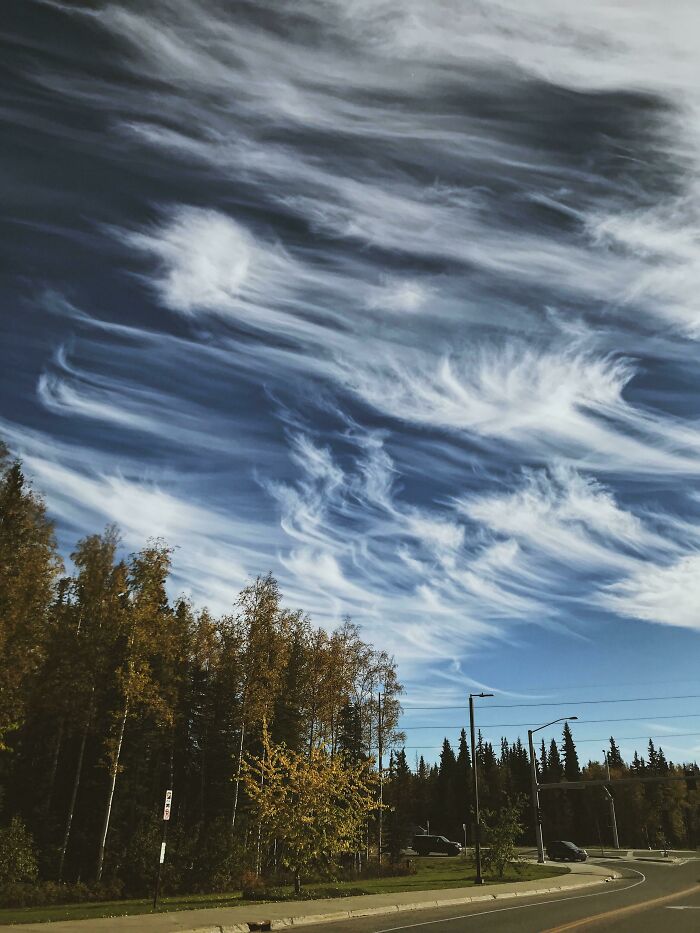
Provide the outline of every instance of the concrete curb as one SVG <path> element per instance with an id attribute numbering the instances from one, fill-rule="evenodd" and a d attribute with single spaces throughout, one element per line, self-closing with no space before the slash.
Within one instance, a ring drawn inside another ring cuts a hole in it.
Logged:
<path id="1" fill-rule="evenodd" d="M 251 933 L 251 931 L 274 930 L 297 926 L 325 923 L 349 919 L 444 907 L 464 905 L 475 903 L 535 896 L 582 889 L 603 884 L 619 879 L 623 876 L 614 870 L 610 874 L 593 881 L 588 881 L 573 885 L 561 885 L 533 890 L 496 893 L 490 894 L 437 899 L 347 910 L 337 910 L 321 913 L 285 917 L 267 921 L 263 920 L 242 923 L 201 926 L 180 931 L 180 933 Z"/>

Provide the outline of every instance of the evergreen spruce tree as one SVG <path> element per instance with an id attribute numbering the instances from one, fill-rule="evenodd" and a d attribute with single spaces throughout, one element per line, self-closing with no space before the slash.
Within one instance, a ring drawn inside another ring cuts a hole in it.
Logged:
<path id="1" fill-rule="evenodd" d="M 544 740 L 542 738 L 538 763 L 539 780 L 543 783 L 550 781 L 547 752 Z"/>
<path id="2" fill-rule="evenodd" d="M 385 786 L 384 799 L 389 808 L 384 820 L 386 845 L 388 852 L 393 862 L 397 862 L 402 852 L 410 843 L 413 832 L 412 810 L 413 806 L 413 777 L 408 766 L 404 749 L 400 749 L 391 760 L 389 779 Z"/>
<path id="3" fill-rule="evenodd" d="M 581 771 L 578 756 L 569 724 L 568 722 L 564 724 L 563 733 L 563 743 L 562 748 L 564 763 L 564 779 L 571 781 L 576 781 L 580 779 L 581 775 Z"/>
<path id="4" fill-rule="evenodd" d="M 440 811 L 440 817 L 437 827 L 437 831 L 452 839 L 461 838 L 461 816 L 462 810 L 459 783 L 459 774 L 456 757 L 449 741 L 445 738 L 440 755 L 438 790 Z"/>
<path id="5" fill-rule="evenodd" d="M 540 796 L 545 840 L 549 839 L 566 838 L 572 834 L 571 808 L 565 791 L 559 790 L 551 790 Z M 552 739 L 549 749 L 547 761 L 548 780 L 552 783 L 558 783 L 564 779 L 564 768 L 556 741 Z"/>
<path id="6" fill-rule="evenodd" d="M 429 779 L 429 770 L 424 758 L 421 754 L 418 764 L 415 777 L 415 788 L 413 798 L 413 821 L 415 825 L 420 826 L 427 829 L 427 823 L 430 818 L 431 807 Z"/>
<path id="7" fill-rule="evenodd" d="M 466 844 L 470 845 L 472 841 L 472 821 L 471 814 L 473 790 L 472 765 L 470 751 L 465 729 L 463 728 L 460 733 L 456 766 L 456 774 L 457 820 L 459 824 L 458 829 L 465 825 L 466 829 Z M 455 840 L 464 841 L 464 829 L 461 836 L 455 836 Z"/>
<path id="8" fill-rule="evenodd" d="M 338 752 L 350 762 L 356 764 L 367 758 L 364 747 L 362 716 L 361 710 L 358 704 L 348 700 L 341 708 L 339 715 L 339 725 L 337 742 Z"/>
<path id="9" fill-rule="evenodd" d="M 17 730 L 23 723 L 32 682 L 44 659 L 47 645 L 50 608 L 52 604 L 61 564 L 57 554 L 52 523 L 47 519 L 44 504 L 27 483 L 19 462 L 10 462 L 7 449 L 0 443 L 0 659 L 0 753 L 13 730 Z"/>
<path id="10" fill-rule="evenodd" d="M 608 762 L 610 769 L 622 769 L 624 765 L 619 749 L 612 735 L 610 738 L 610 748 L 608 754 Z"/>
<path id="11" fill-rule="evenodd" d="M 581 770 L 575 745 L 569 724 L 565 722 L 563 730 L 563 742 L 562 747 L 564 763 L 564 779 L 568 781 L 578 781 L 581 777 Z M 581 840 L 587 831 L 585 813 L 586 803 L 580 791 L 570 792 L 571 799 L 568 803 L 568 808 L 572 816 L 571 833 L 575 839 Z"/>

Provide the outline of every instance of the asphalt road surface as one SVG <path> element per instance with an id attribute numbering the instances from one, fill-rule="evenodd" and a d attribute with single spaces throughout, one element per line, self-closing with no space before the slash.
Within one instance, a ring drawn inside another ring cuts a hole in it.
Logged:
<path id="1" fill-rule="evenodd" d="M 700 929 L 700 861 L 674 866 L 650 862 L 616 860 L 594 860 L 612 867 L 624 875 L 623 879 L 579 893 L 550 895 L 484 904 L 465 905 L 370 918 L 362 918 L 323 925 L 331 933 L 469 933 L 564 933 L 568 931 L 614 931 L 618 933 L 698 933 Z"/>

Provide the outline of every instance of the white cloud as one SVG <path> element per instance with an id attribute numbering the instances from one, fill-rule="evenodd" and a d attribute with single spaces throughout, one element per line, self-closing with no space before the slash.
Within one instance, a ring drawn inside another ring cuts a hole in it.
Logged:
<path id="1" fill-rule="evenodd" d="M 151 412 L 140 414 L 126 411 L 123 407 L 112 404 L 104 394 L 98 391 L 85 390 L 81 391 L 74 385 L 51 373 L 41 373 L 37 385 L 37 393 L 40 400 L 47 409 L 57 414 L 70 414 L 93 419 L 151 433 L 161 433 L 166 428 Z"/>
<path id="2" fill-rule="evenodd" d="M 368 306 L 373 309 L 406 312 L 412 313 L 420 310 L 425 307 L 430 297 L 430 290 L 418 280 L 402 279 L 388 279 L 379 287 L 370 291 L 368 299 Z"/>
<path id="3" fill-rule="evenodd" d="M 33 77 L 57 92 L 117 115 L 118 146 L 194 165 L 218 199 L 214 207 L 163 206 L 151 227 L 110 231 L 144 261 L 140 268 L 163 306 L 184 317 L 183 329 L 208 318 L 207 359 L 242 370 L 255 388 L 303 373 L 360 402 L 399 426 L 402 454 L 388 455 L 385 432 L 349 430 L 326 439 L 291 430 L 284 481 L 268 478 L 271 455 L 254 458 L 281 522 L 243 523 L 190 497 L 173 481 L 45 450 L 30 452 L 31 465 L 62 519 L 78 528 L 86 517 L 120 521 L 134 547 L 155 530 L 181 543 L 180 578 L 201 579 L 222 602 L 231 580 L 274 561 L 289 595 L 328 620 L 349 602 L 408 658 L 447 657 L 475 640 L 510 633 L 516 620 L 554 619 L 563 599 L 596 600 L 620 615 L 694 628 L 697 568 L 692 523 L 637 514 L 591 475 L 650 481 L 663 489 L 700 471 L 700 425 L 647 387 L 643 350 L 667 339 L 674 361 L 695 366 L 696 351 L 682 337 L 700 335 L 697 156 L 700 127 L 699 10 L 688 1 L 578 4 L 550 0 L 506 0 L 484 5 L 416 0 L 301 0 L 292 7 L 315 28 L 269 30 L 242 17 L 235 25 L 208 2 L 66 10 L 101 25 L 120 41 L 117 67 L 133 71 L 140 83 L 90 82 L 55 71 Z M 67 418 L 173 437 L 189 447 L 235 448 L 219 420 L 197 426 L 198 410 L 175 395 L 149 393 L 122 379 L 94 378 L 63 361 L 43 374 L 37 392 L 44 407 Z M 647 94 L 640 125 L 603 148 L 603 158 L 676 170 L 665 195 L 622 171 L 612 185 L 594 150 L 582 160 L 549 143 L 566 121 L 542 127 L 521 112 L 525 95 L 549 92 L 578 106 L 566 87 L 626 114 L 605 92 Z M 421 474 L 415 436 L 420 430 L 432 446 L 434 472 Z M 234 340 L 224 325 L 242 322 L 260 342 Z M 555 327 L 539 305 L 553 303 L 567 325 Z M 454 109 L 465 88 L 485 107 Z M 558 215 L 556 224 L 533 219 L 532 204 Z M 159 333 L 147 345 L 152 355 L 173 338 Z M 241 444 L 234 462 L 253 457 L 253 445 Z M 600 578 L 616 580 L 596 598 Z M 523 474 L 519 464 L 550 464 Z M 479 480 L 488 492 L 466 493 Z M 461 506 L 445 505 L 450 489 Z"/>
<path id="4" fill-rule="evenodd" d="M 439 518 L 412 510 L 405 514 L 404 521 L 408 534 L 425 546 L 443 557 L 462 546 L 464 539 L 464 527 L 455 522 L 444 518 Z"/>
<path id="5" fill-rule="evenodd" d="M 342 484 L 344 480 L 344 473 L 335 462 L 329 449 L 315 446 L 309 437 L 303 434 L 295 434 L 292 438 L 292 449 L 291 456 L 294 462 L 307 474 L 310 479 L 319 482 L 326 490 L 330 494 L 334 488 Z"/>
<path id="6" fill-rule="evenodd" d="M 522 484 L 513 491 L 463 498 L 458 504 L 461 511 L 469 518 L 508 540 L 517 540 L 542 567 L 545 576 L 548 562 L 567 564 L 579 569 L 625 570 L 636 568 L 640 553 L 673 550 L 673 545 L 645 527 L 639 518 L 619 506 L 608 490 L 589 477 L 585 477 L 569 466 L 559 464 L 546 471 L 526 471 Z"/>
<path id="7" fill-rule="evenodd" d="M 288 555 L 281 557 L 282 564 L 300 581 L 304 581 L 306 587 L 319 587 L 321 594 L 331 600 L 335 613 L 339 618 L 342 614 L 354 612 L 358 605 L 362 608 L 363 604 L 371 603 L 373 599 L 372 595 L 347 579 L 336 557 L 326 551 L 310 548 L 292 549 Z"/>
<path id="8" fill-rule="evenodd" d="M 308 370 L 348 388 L 378 410 L 399 419 L 517 445 L 538 457 L 570 456 L 592 469 L 698 473 L 700 435 L 697 426 L 634 407 L 622 394 L 635 375 L 635 366 L 627 359 L 594 351 L 590 333 L 584 331 L 572 345 L 540 347 L 515 338 L 476 344 L 460 353 L 438 355 L 428 334 L 423 346 L 402 348 L 391 332 L 380 337 L 372 334 L 370 323 L 359 314 L 362 302 L 352 298 L 352 286 L 346 276 L 319 270 L 288 255 L 281 247 L 265 245 L 229 218 L 214 211 L 180 207 L 172 212 L 168 221 L 146 233 L 119 234 L 130 244 L 157 257 L 161 265 L 154 282 L 167 306 L 189 314 L 204 310 L 237 317 L 270 334 L 284 334 L 297 340 Z M 355 333 L 338 329 L 338 322 L 348 317 L 332 305 L 335 294 L 352 303 Z M 315 320 L 310 317 L 302 296 L 309 287 L 318 295 L 313 304 Z M 299 366 L 292 353 L 273 350 L 278 362 Z"/>
<path id="9" fill-rule="evenodd" d="M 437 92 L 467 83 L 478 92 L 500 81 L 506 92 L 529 79 L 586 92 L 627 91 L 657 95 L 674 103 L 654 126 L 656 149 L 697 168 L 697 142 L 700 137 L 700 87 L 695 42 L 700 15 L 690 0 L 674 0 L 672 15 L 654 0 L 628 5 L 597 0 L 581 9 L 558 0 L 503 0 L 484 9 L 472 5 L 391 0 L 296 4 L 316 27 L 308 33 L 324 37 L 309 47 L 300 32 L 276 33 L 242 19 L 234 25 L 211 4 L 158 4 L 134 12 L 111 4 L 98 11 L 62 6 L 69 14 L 88 16 L 124 43 L 136 71 L 159 82 L 150 98 L 104 84 L 88 92 L 96 97 L 117 95 L 129 129 L 162 149 L 216 165 L 221 172 L 259 186 L 321 228 L 390 250 L 453 259 L 526 283 L 542 281 L 600 300 L 638 296 L 651 313 L 697 330 L 697 311 L 691 287 L 697 260 L 686 261 L 697 235 L 697 192 L 692 187 L 676 201 L 681 235 L 669 236 L 675 227 L 620 207 L 607 220 L 595 203 L 578 209 L 582 232 L 593 237 L 555 238 L 530 227 L 500 222 L 483 189 L 473 185 L 458 188 L 439 182 L 417 185 L 410 171 L 387 170 L 382 159 L 360 171 L 350 162 L 341 170 L 333 152 L 324 160 L 294 142 L 262 143 L 247 128 L 256 116 L 268 126 L 288 126 L 417 147 L 416 163 L 441 166 L 445 159 L 500 166 L 503 175 L 529 168 L 531 195 L 536 197 L 538 174 L 561 177 L 565 201 L 572 170 L 556 155 L 544 166 L 540 148 L 518 138 L 518 121 L 503 113 L 499 124 L 472 116 L 457 123 L 433 103 Z M 247 241 L 229 227 L 211 242 L 215 256 L 223 239 L 237 256 L 224 281 L 214 269 L 209 299 L 216 305 L 222 293 L 229 295 L 246 275 Z M 162 284 L 172 303 L 190 313 L 192 292 L 185 268 Z M 387 289 L 385 308 L 415 309 L 424 300 L 411 284 Z M 87 89 L 54 73 L 44 78 L 57 90 L 83 97 Z M 625 260 L 599 247 L 601 230 L 629 246 Z M 649 239 L 663 239 L 664 264 L 648 254 Z M 174 229 L 164 261 L 181 248 Z M 195 255 L 189 272 L 207 267 L 207 256 Z M 383 103 L 387 98 L 415 103 L 412 109 Z M 172 126 L 194 126 L 197 134 L 174 131 Z"/>
<path id="10" fill-rule="evenodd" d="M 187 314 L 202 310 L 224 313 L 265 288 L 278 286 L 287 261 L 281 251 L 258 244 L 247 230 L 225 215 L 215 210 L 181 206 L 174 210 L 166 222 L 146 232 L 115 231 L 128 245 L 157 259 L 160 267 L 156 283 L 162 300 L 168 308 Z"/>
<path id="11" fill-rule="evenodd" d="M 700 304 L 697 286 L 700 274 L 700 188 L 692 187 L 690 196 L 668 200 L 660 206 L 631 212 L 619 211 L 613 214 L 589 218 L 587 225 L 596 241 L 619 251 L 625 256 L 632 256 L 643 261 L 643 266 L 624 286 L 617 298 L 629 304 L 645 306 L 650 313 L 665 318 L 695 338 L 700 337 Z"/>
<path id="12" fill-rule="evenodd" d="M 624 579 L 611 585 L 600 597 L 601 605 L 621 615 L 664 625 L 700 630 L 700 554 L 691 553 L 670 564 L 657 564 L 649 562 L 643 563 Z"/>
<path id="13" fill-rule="evenodd" d="M 522 446 L 530 455 L 549 460 L 553 456 L 568 456 L 591 469 L 633 472 L 679 471 L 693 474 L 699 471 L 700 434 L 694 426 L 681 424 L 646 411 L 637 410 L 623 396 L 623 390 L 633 377 L 635 369 L 629 360 L 597 355 L 587 350 L 555 348 L 539 349 L 517 340 L 468 349 L 459 356 L 432 358 L 423 352 L 397 354 L 345 370 L 345 380 L 361 398 L 379 410 L 399 420 Z M 637 438 L 633 432 L 653 437 L 653 444 Z"/>

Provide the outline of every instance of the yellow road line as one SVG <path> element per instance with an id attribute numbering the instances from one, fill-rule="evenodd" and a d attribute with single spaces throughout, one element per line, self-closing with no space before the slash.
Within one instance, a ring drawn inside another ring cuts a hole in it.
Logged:
<path id="1" fill-rule="evenodd" d="M 552 928 L 548 929 L 542 933 L 562 933 L 584 927 L 588 928 L 593 925 L 613 918 L 617 918 L 652 908 L 686 896 L 700 893 L 700 887 L 696 885 L 668 895 L 602 913 Z"/>

